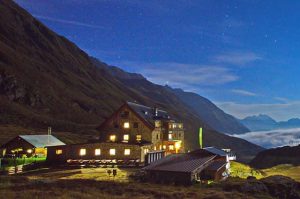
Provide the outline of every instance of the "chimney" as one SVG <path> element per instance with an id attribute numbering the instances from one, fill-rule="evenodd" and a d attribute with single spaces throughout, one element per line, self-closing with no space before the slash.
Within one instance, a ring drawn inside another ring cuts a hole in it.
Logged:
<path id="1" fill-rule="evenodd" d="M 51 131 L 52 131 L 51 127 L 48 127 L 48 146 L 50 143 L 50 139 Z"/>
<path id="2" fill-rule="evenodd" d="M 158 115 L 158 108 L 156 107 L 154 107 L 154 114 L 156 118 Z"/>

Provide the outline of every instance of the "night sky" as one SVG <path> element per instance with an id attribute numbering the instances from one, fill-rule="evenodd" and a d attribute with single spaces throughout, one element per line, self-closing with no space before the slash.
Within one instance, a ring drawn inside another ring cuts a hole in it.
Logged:
<path id="1" fill-rule="evenodd" d="M 16 2 L 49 27 L 59 34 L 68 38 L 89 54 L 111 65 L 115 65 L 127 71 L 141 73 L 149 80 L 159 84 L 182 88 L 187 91 L 195 92 L 211 100 L 224 110 L 239 118 L 260 113 L 268 114 L 278 120 L 286 120 L 293 117 L 300 117 L 300 21 L 300 1 L 252 0 L 253 1 L 217 0 L 149 0 L 145 1 L 131 0 L 17 0 Z"/>

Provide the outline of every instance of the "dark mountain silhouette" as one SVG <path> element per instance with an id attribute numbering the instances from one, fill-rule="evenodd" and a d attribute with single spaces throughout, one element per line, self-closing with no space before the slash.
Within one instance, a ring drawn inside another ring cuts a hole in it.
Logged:
<path id="1" fill-rule="evenodd" d="M 273 149 L 269 149 L 261 152 L 250 162 L 250 165 L 256 168 L 262 169 L 271 167 L 282 164 L 287 164 L 300 165 L 300 145 L 292 147 L 288 146 Z"/>
<path id="2" fill-rule="evenodd" d="M 186 144 L 189 149 L 198 148 L 198 127 L 204 127 L 204 145 L 213 145 L 217 147 L 234 149 L 241 158 L 245 160 L 259 152 L 262 148 L 246 141 L 219 133 L 202 119 L 199 115 L 171 91 L 162 86 L 151 83 L 139 74 L 128 73 L 116 67 L 112 67 L 102 62 L 91 58 L 74 44 L 65 38 L 56 34 L 12 1 L 8 0 L 1 0 L 0 6 L 0 125 L 13 125 L 24 128 L 37 129 L 44 129 L 49 126 L 58 131 L 70 131 L 83 136 L 94 136 L 100 134 L 94 129 L 126 100 L 134 101 L 151 106 L 158 106 L 166 110 L 185 123 L 186 133 Z"/>
<path id="3" fill-rule="evenodd" d="M 174 89 L 168 88 L 177 95 L 185 104 L 191 108 L 201 117 L 204 122 L 211 126 L 216 130 L 223 133 L 232 134 L 241 134 L 247 132 L 249 132 L 249 129 L 247 128 L 231 115 L 227 114 L 210 101 L 207 99 L 195 93 L 190 92 L 186 92 L 181 89 Z"/>
<path id="4" fill-rule="evenodd" d="M 274 119 L 267 115 L 259 114 L 261 115 L 255 116 L 250 116 L 240 120 L 240 122 L 252 131 L 265 131 L 279 129 L 298 128 L 300 127 L 300 119 L 296 118 L 291 119 L 287 121 L 283 121 L 279 122 L 275 121 Z"/>

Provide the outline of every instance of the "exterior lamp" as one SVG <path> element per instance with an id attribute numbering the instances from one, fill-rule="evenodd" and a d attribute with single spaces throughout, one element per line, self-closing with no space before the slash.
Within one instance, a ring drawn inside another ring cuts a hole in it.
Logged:
<path id="1" fill-rule="evenodd" d="M 176 141 L 175 146 L 176 153 L 178 153 L 178 151 L 181 147 L 181 142 L 177 142 Z"/>
<path id="2" fill-rule="evenodd" d="M 29 149 L 28 148 L 27 153 L 31 154 L 33 152 L 32 149 Z"/>

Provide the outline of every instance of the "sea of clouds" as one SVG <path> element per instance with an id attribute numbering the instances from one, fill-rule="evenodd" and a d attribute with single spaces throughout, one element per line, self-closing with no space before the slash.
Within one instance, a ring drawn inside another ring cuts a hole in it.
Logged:
<path id="1" fill-rule="evenodd" d="M 272 148 L 284 146 L 296 146 L 300 144 L 300 128 L 295 128 L 293 129 L 282 129 L 267 131 L 261 131 L 251 132 L 243 134 L 238 135 L 238 134 L 233 135 L 233 136 L 241 138 L 253 143 L 261 146 L 265 148 Z"/>

